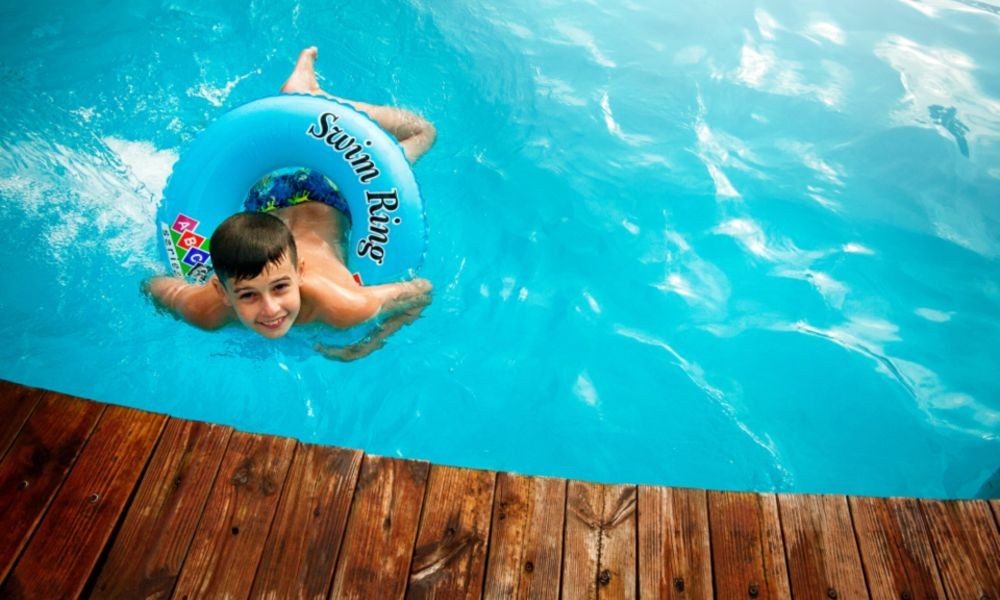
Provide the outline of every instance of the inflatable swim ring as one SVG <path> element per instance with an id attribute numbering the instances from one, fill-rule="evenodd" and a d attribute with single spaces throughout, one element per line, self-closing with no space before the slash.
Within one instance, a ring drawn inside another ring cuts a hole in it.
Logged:
<path id="1" fill-rule="evenodd" d="M 410 165 L 397 141 L 367 116 L 342 103 L 315 96 L 289 94 L 258 100 L 230 111 L 200 134 L 174 166 L 158 210 L 161 255 L 175 275 L 194 283 L 204 283 L 212 273 L 209 250 L 211 234 L 222 221 L 245 208 L 267 209 L 250 205 L 254 195 L 275 171 L 283 185 L 299 176 L 309 178 L 312 171 L 334 188 L 315 191 L 314 195 L 339 194 L 346 203 L 351 223 L 348 239 L 347 266 L 360 284 L 384 283 L 412 277 L 423 261 L 426 248 L 426 230 L 421 198 Z"/>

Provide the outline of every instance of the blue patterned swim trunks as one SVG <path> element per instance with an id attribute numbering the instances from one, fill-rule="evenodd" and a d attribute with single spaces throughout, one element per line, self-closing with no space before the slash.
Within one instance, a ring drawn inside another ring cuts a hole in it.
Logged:
<path id="1" fill-rule="evenodd" d="M 350 214 L 347 203 L 341 194 L 337 185 L 321 173 L 307 168 L 291 168 L 274 171 L 266 176 L 252 187 L 244 203 L 244 209 L 253 212 L 268 212 L 281 208 L 313 201 L 324 203 L 340 210 L 350 219 Z"/>

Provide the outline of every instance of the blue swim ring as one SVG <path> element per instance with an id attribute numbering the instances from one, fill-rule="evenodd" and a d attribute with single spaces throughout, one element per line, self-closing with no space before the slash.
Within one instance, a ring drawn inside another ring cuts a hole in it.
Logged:
<path id="1" fill-rule="evenodd" d="M 335 183 L 334 189 L 346 202 L 351 224 L 348 237 L 347 266 L 361 284 L 385 283 L 412 277 L 422 264 L 426 251 L 427 239 L 422 200 L 411 167 L 397 141 L 368 116 L 340 102 L 315 96 L 286 94 L 254 101 L 228 112 L 199 135 L 174 166 L 157 213 L 160 253 L 174 274 L 194 283 L 204 283 L 212 273 L 209 251 L 211 234 L 224 219 L 244 209 L 250 191 L 258 188 L 261 180 L 274 173 L 314 172 Z"/>

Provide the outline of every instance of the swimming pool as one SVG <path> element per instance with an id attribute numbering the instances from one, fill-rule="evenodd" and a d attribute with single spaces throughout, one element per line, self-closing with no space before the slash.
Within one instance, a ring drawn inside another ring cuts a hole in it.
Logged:
<path id="1" fill-rule="evenodd" d="M 1000 466 L 1000 268 L 1000 9 L 986 2 L 966 1 L 621 3 L 346 3 L 333 9 L 316 1 L 204 4 L 185 0 L 80 6 L 48 2 L 2 10 L 0 118 L 0 222 L 4 229 L 0 377 L 102 400 L 316 442 L 451 464 L 584 479 L 729 489 L 968 497 Z M 422 275 L 435 282 L 435 301 L 420 320 L 366 360 L 342 365 L 314 355 L 299 335 L 271 344 L 239 330 L 207 335 L 156 313 L 139 293 L 139 282 L 157 269 L 154 211 L 172 162 L 197 133 L 224 111 L 277 90 L 302 46 L 318 44 L 321 84 L 336 95 L 412 108 L 436 123 L 439 142 L 415 168 L 427 209 L 429 252 Z"/>

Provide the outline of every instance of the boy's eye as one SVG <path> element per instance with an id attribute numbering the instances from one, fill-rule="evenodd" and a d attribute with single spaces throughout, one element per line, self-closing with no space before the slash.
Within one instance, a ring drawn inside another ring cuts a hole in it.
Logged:
<path id="1" fill-rule="evenodd" d="M 244 292 L 246 293 L 242 293 L 237 296 L 239 300 L 246 301 L 252 299 L 254 295 L 252 292 Z"/>

